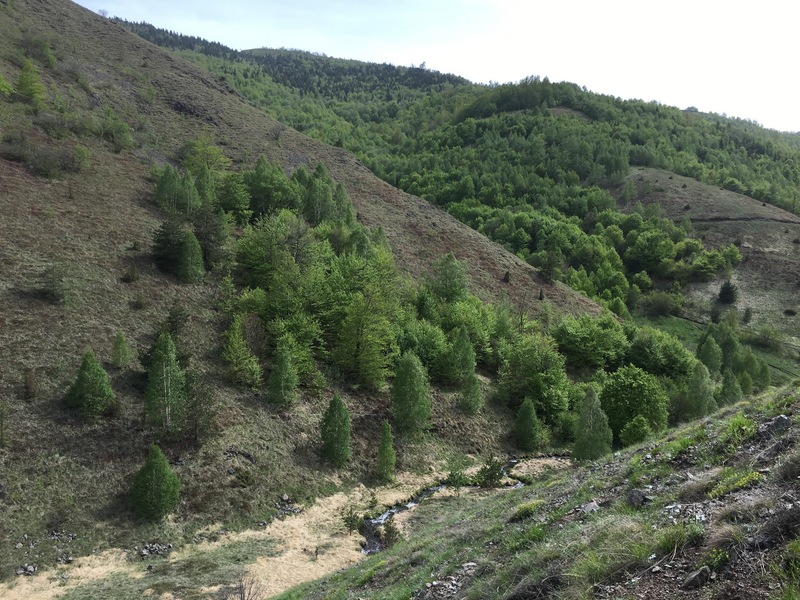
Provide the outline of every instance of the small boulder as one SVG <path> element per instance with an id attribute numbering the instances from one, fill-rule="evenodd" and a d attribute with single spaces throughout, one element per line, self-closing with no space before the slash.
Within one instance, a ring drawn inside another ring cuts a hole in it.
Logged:
<path id="1" fill-rule="evenodd" d="M 695 589 L 703 586 L 709 579 L 711 575 L 711 570 L 706 564 L 704 566 L 688 575 L 682 585 L 682 589 Z"/>

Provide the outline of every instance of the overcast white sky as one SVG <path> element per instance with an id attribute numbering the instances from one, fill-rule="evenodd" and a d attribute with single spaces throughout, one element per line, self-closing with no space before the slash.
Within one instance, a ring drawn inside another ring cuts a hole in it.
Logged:
<path id="1" fill-rule="evenodd" d="M 477 82 L 509 82 L 533 75 L 577 83 L 593 91 L 627 99 L 636 98 L 754 120 L 767 127 L 787 131 L 800 131 L 800 80 L 798 76 L 800 3 L 790 0 L 762 0 L 746 3 L 740 0 L 672 0 L 658 3 L 636 0 L 397 0 L 390 2 L 370 0 L 79 0 L 80 5 L 134 21 L 146 21 L 159 27 L 216 41 L 237 49 L 264 47 L 302 49 L 338 57 L 405 65 L 425 63 L 428 68 L 460 75 Z"/>

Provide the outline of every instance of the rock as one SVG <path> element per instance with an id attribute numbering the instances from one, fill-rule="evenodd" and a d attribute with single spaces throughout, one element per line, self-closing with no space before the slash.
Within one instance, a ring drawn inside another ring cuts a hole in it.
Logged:
<path id="1" fill-rule="evenodd" d="M 27 565 L 25 568 L 26 574 L 31 575 L 37 570 L 36 566 L 32 565 Z"/>
<path id="2" fill-rule="evenodd" d="M 633 489 L 628 492 L 626 499 L 626 503 L 630 506 L 634 508 L 639 508 L 651 500 L 642 490 L 637 489 Z"/>
<path id="3" fill-rule="evenodd" d="M 599 510 L 600 510 L 600 506 L 594 501 L 591 501 L 581 506 L 580 509 L 584 514 L 590 514 Z"/>
<path id="4" fill-rule="evenodd" d="M 21 549 L 23 546 L 24 545 L 20 542 L 18 542 L 15 546 L 16 549 Z"/>
<path id="5" fill-rule="evenodd" d="M 758 435 L 763 438 L 770 436 L 774 436 L 788 429 L 791 424 L 791 419 L 785 415 L 778 415 L 778 416 L 761 424 L 758 428 Z"/>
<path id="6" fill-rule="evenodd" d="M 682 589 L 695 589 L 701 587 L 709 580 L 711 573 L 711 569 L 706 565 L 701 568 L 689 574 L 684 581 L 682 585 Z"/>
<path id="7" fill-rule="evenodd" d="M 20 576 L 24 574 L 25 573 L 25 569 L 22 567 L 18 567 L 15 572 L 17 576 Z"/>
<path id="8" fill-rule="evenodd" d="M 284 502 L 288 502 L 289 500 L 289 496 L 288 494 L 284 494 L 281 496 L 281 500 Z"/>

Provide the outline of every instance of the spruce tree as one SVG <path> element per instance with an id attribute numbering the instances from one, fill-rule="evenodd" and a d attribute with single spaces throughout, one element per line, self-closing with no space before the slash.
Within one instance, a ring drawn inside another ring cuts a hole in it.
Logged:
<path id="1" fill-rule="evenodd" d="M 141 518 L 152 520 L 160 520 L 178 503 L 181 485 L 180 480 L 170 467 L 166 458 L 159 448 L 154 444 L 150 446 L 145 463 L 135 476 L 130 495 L 131 506 L 134 514 Z"/>
<path id="2" fill-rule="evenodd" d="M 179 263 L 184 236 L 184 230 L 179 218 L 171 217 L 161 225 L 154 235 L 152 248 L 153 258 L 160 270 L 167 273 L 175 273 Z"/>
<path id="3" fill-rule="evenodd" d="M 753 395 L 754 384 L 752 378 L 748 372 L 744 372 L 738 377 L 738 382 L 744 398 Z"/>
<path id="4" fill-rule="evenodd" d="M 720 347 L 712 336 L 708 335 L 700 345 L 697 350 L 697 358 L 705 365 L 712 377 L 718 377 L 721 369 L 723 353 Z"/>
<path id="5" fill-rule="evenodd" d="M 455 333 L 452 340 L 450 358 L 451 367 L 450 376 L 452 383 L 461 384 L 465 383 L 470 374 L 474 374 L 476 363 L 476 355 L 466 326 L 462 325 Z"/>
<path id="6" fill-rule="evenodd" d="M 335 467 L 342 467 L 351 458 L 350 437 L 350 426 L 351 422 L 348 410 L 338 393 L 334 394 L 324 414 L 321 425 L 322 451 L 323 457 Z"/>
<path id="7" fill-rule="evenodd" d="M 538 449 L 542 441 L 542 426 L 536 414 L 534 403 L 530 398 L 526 398 L 521 405 L 516 416 L 514 430 L 514 436 L 516 444 L 520 449 L 527 451 L 533 451 Z"/>
<path id="8" fill-rule="evenodd" d="M 465 414 L 472 415 L 477 414 L 483 406 L 483 396 L 480 381 L 474 371 L 466 377 L 458 396 L 458 404 L 460 408 Z"/>
<path id="9" fill-rule="evenodd" d="M 112 361 L 113 366 L 119 369 L 125 368 L 129 365 L 131 358 L 131 351 L 123 331 L 119 330 L 116 336 L 112 351 Z"/>
<path id="10" fill-rule="evenodd" d="M 205 275 L 202 249 L 196 237 L 193 232 L 187 231 L 183 236 L 179 251 L 176 269 L 176 275 L 179 281 L 183 283 L 201 283 Z"/>
<path id="11" fill-rule="evenodd" d="M 153 349 L 148 370 L 148 379 L 145 395 L 145 403 L 144 407 L 146 420 L 165 434 L 173 437 L 177 436 L 182 432 L 185 422 L 187 406 L 187 399 L 185 385 L 185 376 L 178 363 L 176 348 L 171 336 L 167 331 L 163 331 L 159 336 Z"/>
<path id="12" fill-rule="evenodd" d="M 384 420 L 382 424 L 381 435 L 377 457 L 377 471 L 379 479 L 384 482 L 390 482 L 394 479 L 394 475 L 396 460 L 396 453 L 393 446 L 393 438 L 391 426 L 388 420 Z"/>
<path id="13" fill-rule="evenodd" d="M 223 351 L 223 358 L 228 366 L 228 374 L 234 382 L 257 390 L 261 386 L 262 378 L 262 370 L 257 358 L 251 352 L 243 336 L 241 315 L 236 315 L 227 334 L 227 338 Z"/>
<path id="14" fill-rule="evenodd" d="M 398 429 L 406 433 L 414 433 L 424 429 L 429 425 L 431 414 L 431 404 L 428 377 L 424 367 L 417 356 L 409 351 L 402 355 L 399 361 L 391 392 L 391 405 Z"/>
<path id="15" fill-rule="evenodd" d="M 739 383 L 735 375 L 730 369 L 726 369 L 723 373 L 722 384 L 719 394 L 718 403 L 721 406 L 735 404 L 743 399 L 743 394 Z"/>
<path id="16" fill-rule="evenodd" d="M 271 401 L 284 406 L 292 404 L 296 399 L 297 394 L 298 376 L 297 371 L 293 363 L 292 356 L 289 347 L 285 344 L 280 344 L 277 349 L 273 368 L 268 381 L 268 390 Z"/>
<path id="17" fill-rule="evenodd" d="M 573 457 L 578 460 L 593 460 L 610 453 L 613 435 L 608 423 L 607 417 L 603 411 L 598 397 L 594 389 L 590 387 L 587 392 L 582 404 L 577 427 L 577 437 L 573 451 Z"/>
<path id="18" fill-rule="evenodd" d="M 84 416 L 92 418 L 106 413 L 112 408 L 115 398 L 108 375 L 96 359 L 92 350 L 88 349 L 84 355 L 76 380 L 67 392 L 66 401 L 68 407 L 80 411 Z"/>

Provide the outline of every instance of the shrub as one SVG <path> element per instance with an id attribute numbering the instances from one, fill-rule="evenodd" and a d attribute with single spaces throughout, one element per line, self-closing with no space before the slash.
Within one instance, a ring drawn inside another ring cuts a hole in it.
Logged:
<path id="1" fill-rule="evenodd" d="M 113 406 L 115 398 L 108 375 L 96 359 L 92 350 L 88 349 L 84 355 L 76 380 L 67 392 L 66 401 L 68 407 L 80 411 L 84 416 L 92 418 L 108 413 Z"/>
<path id="2" fill-rule="evenodd" d="M 503 464 L 495 457 L 489 457 L 481 467 L 475 476 L 475 483 L 483 488 L 498 487 L 503 477 Z"/>
<path id="3" fill-rule="evenodd" d="M 545 502 L 540 499 L 535 499 L 535 500 L 518 505 L 510 519 L 510 522 L 518 522 L 529 519 L 537 514 Z"/>
<path id="4" fill-rule="evenodd" d="M 650 429 L 655 432 L 663 430 L 667 423 L 669 400 L 663 388 L 656 378 L 636 366 L 627 366 L 619 369 L 608 377 L 600 396 L 602 407 L 608 418 L 610 428 L 618 438 L 624 427 L 638 416 L 642 416 L 647 422 Z"/>
<path id="5" fill-rule="evenodd" d="M 30 105 L 33 111 L 37 114 L 41 109 L 44 102 L 46 87 L 42 84 L 39 72 L 30 59 L 27 59 L 24 63 L 16 84 L 16 95 L 24 102 Z"/>
<path id="6" fill-rule="evenodd" d="M 628 446 L 643 442 L 652 435 L 652 430 L 649 423 L 645 417 L 640 414 L 627 423 L 620 433 L 619 436 L 620 441 L 623 446 Z"/>
<path id="7" fill-rule="evenodd" d="M 720 406 L 735 404 L 743 399 L 743 393 L 738 380 L 734 374 L 730 369 L 725 369 L 723 375 L 722 384 L 717 401 Z"/>
<path id="8" fill-rule="evenodd" d="M 101 138 L 111 143 L 115 152 L 119 153 L 134 146 L 131 128 L 114 113 L 110 108 L 106 108 L 98 126 L 97 135 Z"/>
<path id="9" fill-rule="evenodd" d="M 262 380 L 262 370 L 257 358 L 251 353 L 243 336 L 242 327 L 242 315 L 236 315 L 227 333 L 227 337 L 223 352 L 223 358 L 227 364 L 229 377 L 236 383 L 255 389 L 260 387 Z"/>
<path id="10" fill-rule="evenodd" d="M 138 517 L 150 520 L 160 520 L 176 505 L 179 499 L 181 483 L 178 477 L 171 469 L 165 456 L 154 443 L 150 448 L 145 462 L 134 478 L 130 496 L 132 510 Z"/>
<path id="11" fill-rule="evenodd" d="M 7 98 L 11 97 L 13 93 L 13 88 L 9 82 L 3 78 L 2 74 L 0 74 L 0 97 Z"/>
<path id="12" fill-rule="evenodd" d="M 338 393 L 334 394 L 324 414 L 321 425 L 322 453 L 324 458 L 337 468 L 342 466 L 351 458 L 350 437 L 350 428 L 351 422 L 348 410 Z"/>

